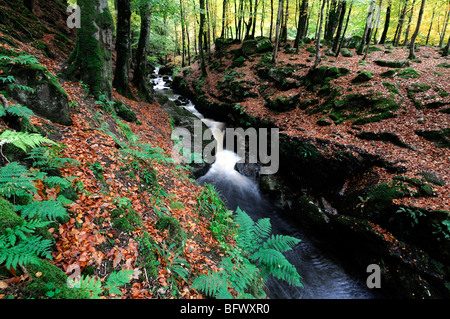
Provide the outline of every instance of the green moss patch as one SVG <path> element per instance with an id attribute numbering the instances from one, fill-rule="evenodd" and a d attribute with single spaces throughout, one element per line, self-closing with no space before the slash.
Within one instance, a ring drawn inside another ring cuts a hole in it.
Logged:
<path id="1" fill-rule="evenodd" d="M 395 75 L 397 76 L 406 79 L 419 78 L 420 76 L 420 74 L 412 68 L 406 68 L 408 69 L 401 70 Z"/>

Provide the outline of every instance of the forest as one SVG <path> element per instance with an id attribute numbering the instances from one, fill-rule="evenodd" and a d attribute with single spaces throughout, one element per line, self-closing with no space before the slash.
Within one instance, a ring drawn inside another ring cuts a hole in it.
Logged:
<path id="1" fill-rule="evenodd" d="M 450 297 L 450 54 L 450 0 L 0 0 L 0 300 L 99 299 L 206 300 L 251 299 L 446 299 Z M 180 304 L 167 312 L 200 314 L 202 304 Z M 264 168 L 275 161 L 278 172 L 265 173 Z M 206 161 L 206 152 L 212 145 L 213 162 Z M 237 136 L 224 135 L 233 127 Z"/>

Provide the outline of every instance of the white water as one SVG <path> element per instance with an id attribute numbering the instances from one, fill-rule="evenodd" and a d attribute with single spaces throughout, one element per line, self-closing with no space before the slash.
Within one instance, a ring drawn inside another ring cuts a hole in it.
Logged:
<path id="1" fill-rule="evenodd" d="M 271 221 L 273 233 L 287 235 L 301 239 L 300 243 L 291 251 L 286 253 L 286 257 L 297 269 L 302 278 L 303 288 L 290 286 L 282 280 L 269 279 L 267 284 L 269 297 L 275 299 L 368 299 L 376 297 L 373 291 L 367 288 L 364 282 L 347 273 L 341 263 L 327 248 L 326 244 L 307 236 L 298 228 L 282 216 L 278 208 L 273 204 L 261 193 L 257 184 L 254 180 L 241 174 L 235 170 L 235 165 L 239 159 L 238 155 L 231 151 L 223 149 L 223 132 L 225 124 L 211 119 L 207 119 L 197 111 L 191 101 L 187 101 L 185 108 L 203 121 L 212 131 L 218 143 L 215 162 L 207 173 L 198 179 L 199 184 L 208 183 L 214 184 L 221 194 L 229 209 L 235 210 L 238 206 L 249 214 L 254 220 L 269 217 Z M 154 89 L 165 95 L 172 101 L 176 101 L 181 96 L 174 93 L 161 77 L 153 78 Z"/>

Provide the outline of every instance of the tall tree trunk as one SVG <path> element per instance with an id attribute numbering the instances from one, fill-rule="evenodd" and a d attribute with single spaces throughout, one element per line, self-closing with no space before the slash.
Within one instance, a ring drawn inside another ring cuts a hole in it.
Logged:
<path id="1" fill-rule="evenodd" d="M 446 14 L 444 18 L 444 22 L 442 35 L 441 35 L 439 43 L 439 47 L 442 47 L 444 39 L 445 39 L 445 35 L 446 31 L 450 16 L 450 9 L 447 9 Z"/>
<path id="2" fill-rule="evenodd" d="M 430 26 L 428 30 L 426 41 L 425 45 L 427 46 L 429 41 L 430 36 L 432 27 L 433 25 L 433 20 L 435 15 L 435 11 L 436 7 L 433 8 L 432 18 L 431 16 Z"/>
<path id="3" fill-rule="evenodd" d="M 381 10 L 383 0 L 379 0 L 379 4 L 377 10 L 376 18 L 374 27 L 373 42 L 374 44 L 378 44 L 377 38 L 379 23 L 380 22 Z"/>
<path id="4" fill-rule="evenodd" d="M 400 39 L 402 31 L 403 25 L 407 10 L 408 0 L 406 0 L 405 3 L 404 7 L 400 15 L 399 20 L 398 27 L 394 41 L 394 46 L 398 46 L 399 44 Z"/>
<path id="5" fill-rule="evenodd" d="M 273 0 L 270 0 L 271 6 L 271 13 L 270 26 L 269 35 L 269 39 L 272 40 L 273 24 L 273 12 L 274 14 L 273 5 Z"/>
<path id="6" fill-rule="evenodd" d="M 344 40 L 345 39 L 345 35 L 348 27 L 350 17 L 352 9 L 353 1 L 351 1 L 349 10 L 347 16 L 347 18 L 344 30 L 342 34 L 341 38 L 339 42 L 339 45 L 336 51 L 335 56 L 336 57 L 338 57 Z"/>
<path id="7" fill-rule="evenodd" d="M 285 12 L 283 16 L 283 21 L 282 25 L 280 41 L 284 43 L 288 42 L 287 41 L 287 30 L 288 16 L 289 4 L 289 0 L 286 0 L 286 5 Z"/>
<path id="8" fill-rule="evenodd" d="M 225 22 L 226 18 L 227 4 L 227 0 L 223 0 L 223 4 L 222 21 L 222 26 L 221 37 L 224 38 L 225 38 Z"/>
<path id="9" fill-rule="evenodd" d="M 424 9 L 426 0 L 422 0 L 418 18 L 416 29 L 411 39 L 409 56 L 408 59 L 415 59 L 415 42 L 418 35 L 422 20 L 423 16 Z"/>
<path id="10" fill-rule="evenodd" d="M 141 96 L 148 101 L 151 101 L 151 96 L 147 81 L 147 58 L 148 52 L 151 22 L 152 6 L 150 2 L 142 2 L 142 3 L 139 9 L 140 13 L 141 21 L 140 35 L 139 39 L 138 46 L 136 53 L 136 66 L 134 71 L 133 82 L 137 88 Z"/>
<path id="11" fill-rule="evenodd" d="M 112 98 L 112 83 L 113 75 L 112 66 L 113 36 L 113 20 L 109 10 L 107 0 L 78 0 L 78 4 L 82 13 L 81 18 L 81 22 L 82 28 L 78 29 L 77 41 L 73 51 L 67 61 L 68 67 L 63 70 L 63 74 L 68 78 L 80 80 L 87 84 L 95 97 L 98 98 L 104 94 L 108 100 Z"/>
<path id="12" fill-rule="evenodd" d="M 297 32 L 294 44 L 294 48 L 298 48 L 300 40 L 303 38 L 305 32 L 307 21 L 307 14 L 308 0 L 302 0 L 299 12 L 298 25 Z"/>
<path id="13" fill-rule="evenodd" d="M 317 38 L 316 42 L 316 46 L 315 61 L 313 66 L 312 69 L 315 69 L 321 61 L 320 46 L 323 20 L 323 16 L 325 4 L 326 0 L 322 0 L 323 3 L 321 8 L 319 22 L 319 26 Z"/>
<path id="14" fill-rule="evenodd" d="M 255 36 L 256 25 L 257 17 L 258 1 L 259 0 L 255 0 L 255 4 L 253 16 L 253 24 L 252 29 L 251 38 L 254 38 Z"/>
<path id="15" fill-rule="evenodd" d="M 372 19 L 374 8 L 374 1 L 372 0 L 370 3 L 369 10 L 366 22 L 364 33 L 360 44 L 357 51 L 358 54 L 362 54 L 364 47 L 365 43 L 366 45 L 367 36 L 371 27 Z"/>
<path id="16" fill-rule="evenodd" d="M 204 36 L 204 32 L 205 12 L 205 0 L 199 0 L 200 4 L 200 16 L 199 37 L 199 45 L 200 59 L 202 75 L 204 77 L 208 76 L 207 75 L 205 63 L 204 52 L 204 46 L 203 42 Z"/>
<path id="17" fill-rule="evenodd" d="M 384 44 L 386 40 L 387 34 L 389 28 L 391 11 L 391 2 L 390 0 L 387 7 L 386 14 L 385 23 L 382 35 L 379 43 L 382 44 Z"/>
<path id="18" fill-rule="evenodd" d="M 413 0 L 412 6 L 410 12 L 408 19 L 407 30 L 406 28 L 405 36 L 403 44 L 404 45 L 406 46 L 408 43 L 408 38 L 411 24 L 412 20 L 412 17 L 414 12 L 415 0 Z"/>
<path id="19" fill-rule="evenodd" d="M 346 8 L 347 1 L 343 1 L 340 13 L 339 19 L 339 23 L 337 29 L 336 34 L 333 45 L 332 50 L 334 52 L 338 51 L 337 50 L 340 38 L 340 36 L 342 29 L 344 18 L 345 18 Z"/>
<path id="20" fill-rule="evenodd" d="M 443 54 L 441 55 L 445 56 L 448 56 L 450 48 L 450 35 L 447 42 L 447 44 L 443 50 Z"/>
<path id="21" fill-rule="evenodd" d="M 275 38 L 276 36 L 274 51 L 273 55 L 272 62 L 275 63 L 277 56 L 280 39 L 280 30 L 283 11 L 283 0 L 279 0 L 278 11 L 276 25 L 276 29 Z"/>
<path id="22" fill-rule="evenodd" d="M 116 53 L 117 51 L 116 67 L 114 75 L 113 86 L 116 88 L 117 92 L 128 98 L 135 99 L 130 89 L 129 82 L 130 84 L 130 70 L 132 57 L 131 44 L 131 0 L 118 0 L 117 3 L 118 14 L 117 21 L 117 30 Z"/>

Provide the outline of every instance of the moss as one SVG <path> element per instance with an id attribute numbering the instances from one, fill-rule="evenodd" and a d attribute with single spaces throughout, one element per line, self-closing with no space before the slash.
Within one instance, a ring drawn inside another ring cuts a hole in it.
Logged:
<path id="1" fill-rule="evenodd" d="M 401 70 L 395 75 L 397 76 L 406 79 L 419 78 L 420 76 L 420 74 L 412 68 L 408 68 L 406 69 Z"/>
<path id="2" fill-rule="evenodd" d="M 410 66 L 410 62 L 408 60 L 400 61 L 393 61 L 379 60 L 375 60 L 374 63 L 380 66 L 394 68 L 403 68 L 408 67 Z"/>
<path id="3" fill-rule="evenodd" d="M 32 281 L 26 286 L 25 291 L 33 298 L 39 298 L 46 297 L 46 293 L 50 290 L 49 284 L 51 284 L 53 288 L 51 290 L 58 291 L 52 298 L 59 299 L 86 299 L 90 296 L 85 292 L 78 289 L 68 287 L 67 282 L 68 277 L 63 271 L 56 266 L 52 264 L 47 260 L 43 260 L 39 265 L 30 265 L 26 267 L 32 278 Z M 40 274 L 40 277 L 35 275 Z"/>
<path id="4" fill-rule="evenodd" d="M 388 70 L 380 74 L 381 77 L 386 78 L 391 78 L 395 75 L 398 70 Z"/>
<path id="5" fill-rule="evenodd" d="M 360 71 L 358 75 L 350 82 L 355 83 L 361 83 L 366 82 L 371 80 L 374 74 L 373 72 L 365 71 Z"/>
<path id="6" fill-rule="evenodd" d="M 357 134 L 356 137 L 367 140 L 374 140 L 379 141 L 388 142 L 400 147 L 404 148 L 408 148 L 408 145 L 402 142 L 398 136 L 396 134 L 388 132 L 382 132 L 378 133 L 370 132 L 364 132 Z"/>
<path id="7" fill-rule="evenodd" d="M 170 217 L 164 216 L 157 221 L 155 225 L 157 229 L 164 231 L 164 230 L 168 230 L 168 237 L 170 242 L 175 244 L 177 247 L 181 247 L 186 239 L 186 235 L 184 231 L 181 226 L 180 222 L 174 217 Z"/>
<path id="8" fill-rule="evenodd" d="M 363 117 L 358 119 L 353 122 L 353 125 L 363 125 L 367 124 L 381 121 L 387 119 L 391 118 L 395 118 L 397 115 L 394 113 L 387 111 L 380 114 L 372 116 L 367 117 Z"/>
<path id="9" fill-rule="evenodd" d="M 114 104 L 114 108 L 118 116 L 122 118 L 124 120 L 128 122 L 136 122 L 138 119 L 135 113 L 129 108 L 121 101 L 115 101 Z"/>
<path id="10" fill-rule="evenodd" d="M 111 213 L 114 220 L 113 223 L 114 227 L 115 227 L 124 232 L 128 232 L 129 233 L 136 229 L 137 227 L 142 226 L 142 221 L 138 213 L 132 209 L 129 209 L 128 212 L 122 209 L 117 209 Z"/>
<path id="11" fill-rule="evenodd" d="M 351 51 L 349 49 L 343 48 L 341 51 L 341 55 L 344 57 L 353 57 L 353 55 Z"/>
<path id="12" fill-rule="evenodd" d="M 450 63 L 444 62 L 439 64 L 435 67 L 437 67 L 450 68 Z"/>
<path id="13" fill-rule="evenodd" d="M 395 94 L 399 94 L 399 92 L 396 86 L 393 84 L 389 82 L 383 82 L 382 84 L 391 92 Z"/>
<path id="14" fill-rule="evenodd" d="M 137 266 L 144 268 L 146 273 L 148 277 L 152 278 L 156 277 L 158 273 L 157 268 L 158 257 L 154 248 L 156 243 L 148 232 L 144 232 L 142 236 L 138 240 L 138 245 L 139 253 L 136 262 Z"/>
<path id="15" fill-rule="evenodd" d="M 445 129 L 441 130 L 432 130 L 428 131 L 424 130 L 415 130 L 415 133 L 420 136 L 442 148 L 449 148 L 450 146 L 450 138 L 449 140 L 450 134 L 450 129 Z"/>
<path id="16" fill-rule="evenodd" d="M 14 212 L 14 208 L 12 204 L 4 198 L 0 197 L 0 235 L 3 233 L 6 228 L 13 228 L 15 227 L 23 224 L 24 220 L 23 218 L 19 216 Z"/>

